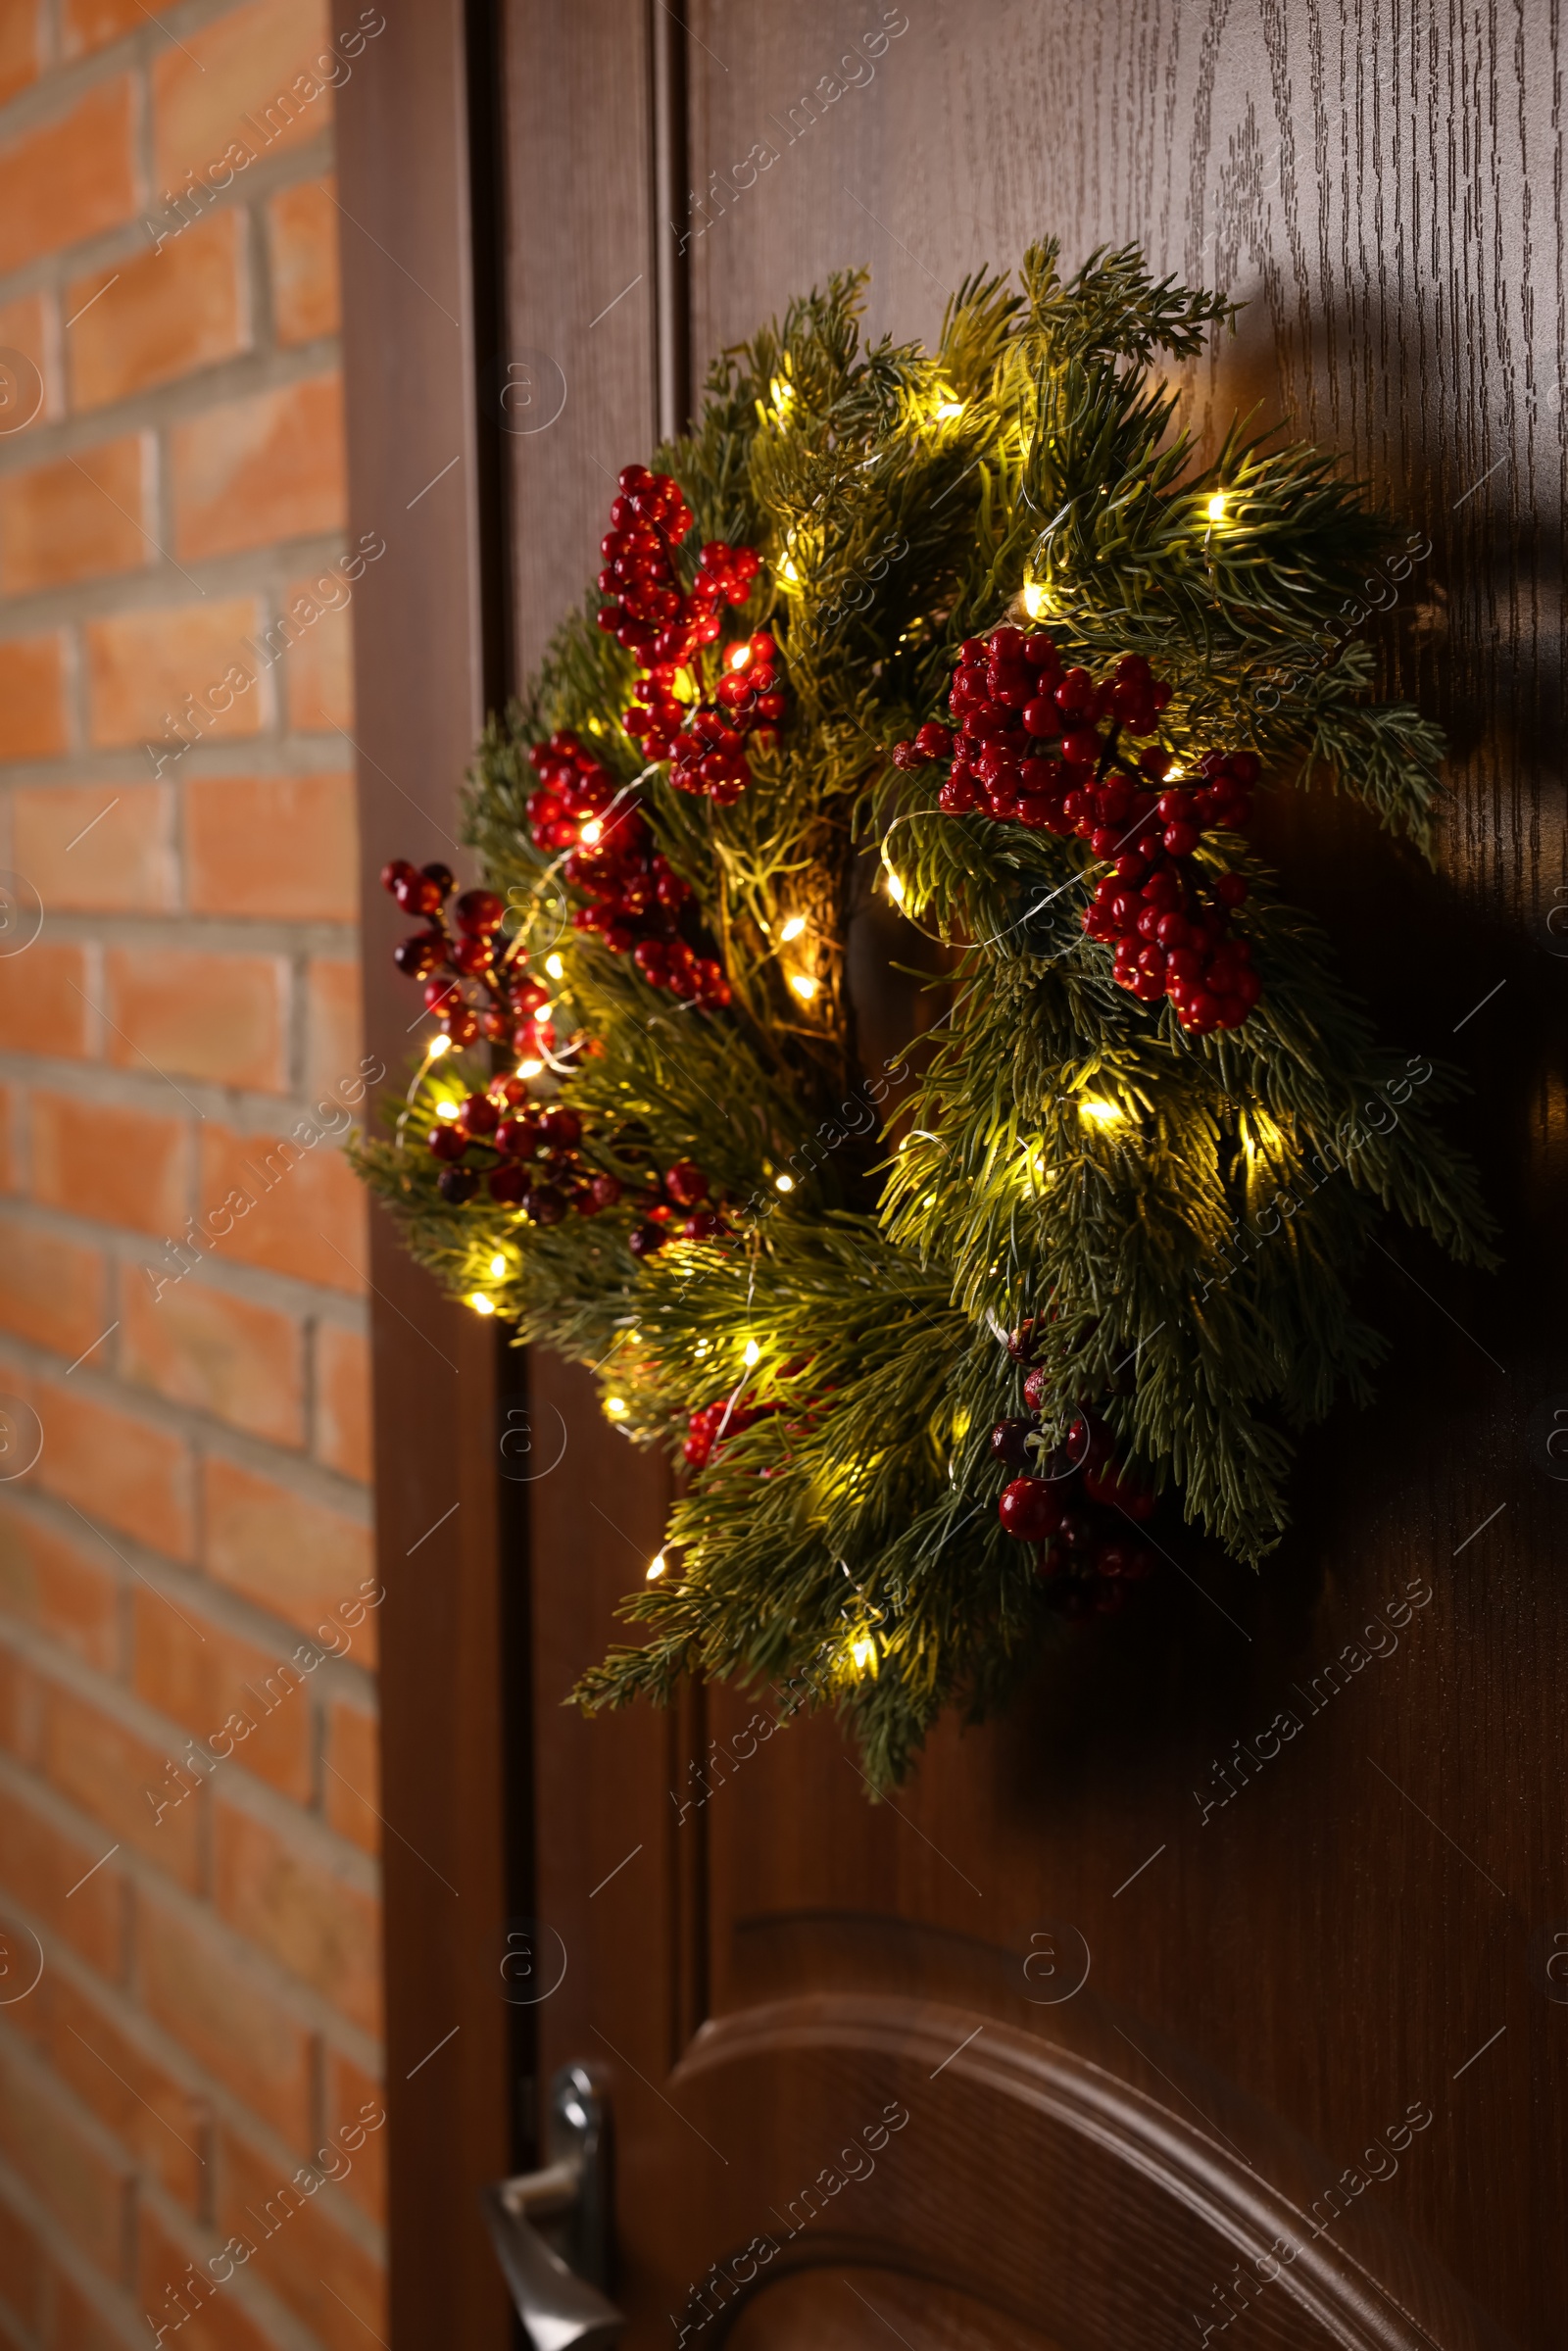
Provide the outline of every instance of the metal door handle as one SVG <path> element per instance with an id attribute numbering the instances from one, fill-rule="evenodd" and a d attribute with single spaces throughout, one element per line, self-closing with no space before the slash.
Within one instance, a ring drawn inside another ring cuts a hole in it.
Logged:
<path id="1" fill-rule="evenodd" d="M 485 2218 L 515 2307 L 534 2351 L 596 2351 L 614 2342 L 627 2322 L 601 2289 L 609 2283 L 610 2195 L 608 2119 L 588 2069 L 568 2064 L 553 2078 L 547 2139 L 548 2164 L 542 2169 L 492 2183 L 481 2191 Z M 536 2221 L 555 2222 L 563 2252 L 559 2253 L 534 2225 Z"/>

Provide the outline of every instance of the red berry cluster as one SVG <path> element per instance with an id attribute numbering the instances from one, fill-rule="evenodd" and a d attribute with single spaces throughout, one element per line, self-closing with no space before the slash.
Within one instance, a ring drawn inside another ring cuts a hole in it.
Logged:
<path id="1" fill-rule="evenodd" d="M 1205 755 L 1194 787 L 1166 784 L 1172 758 L 1153 743 L 1129 756 L 1123 741 L 1152 735 L 1171 693 L 1140 655 L 1124 656 L 1110 677 L 1098 682 L 1084 666 L 1065 668 L 1050 633 L 1003 626 L 988 639 L 962 642 L 948 704 L 958 730 L 932 720 L 894 749 L 895 763 L 905 769 L 947 762 L 938 806 L 949 814 L 976 813 L 1086 840 L 1095 858 L 1111 863 L 1083 918 L 1087 936 L 1115 946 L 1114 977 L 1143 1003 L 1169 997 L 1183 1026 L 1197 1034 L 1240 1026 L 1260 996 L 1249 941 L 1227 936 L 1228 917 L 1249 894 L 1241 874 L 1205 875 L 1194 856 L 1206 829 L 1244 825 L 1260 768 L 1253 754 Z"/>
<path id="2" fill-rule="evenodd" d="M 458 895 L 448 923 L 447 904 L 456 886 L 451 870 L 437 862 L 418 868 L 400 857 L 382 869 L 381 882 L 404 911 L 425 917 L 428 927 L 401 941 L 392 953 L 399 971 L 424 982 L 424 1002 L 455 1049 L 468 1048 L 481 1037 L 524 1054 L 544 1053 L 555 1047 L 556 1034 L 548 1019 L 549 990 L 526 976 L 527 955 L 520 945 L 500 936 L 505 907 L 498 895 L 480 888 Z M 464 996 L 464 981 L 472 983 L 478 1005 Z"/>
<path id="3" fill-rule="evenodd" d="M 718 1454 L 720 1430 L 726 1439 L 753 1425 L 780 1407 L 757 1405 L 744 1396 L 733 1399 L 721 1398 L 691 1413 L 683 1448 L 684 1459 L 695 1469 L 705 1468 Z"/>
<path id="4" fill-rule="evenodd" d="M 533 842 L 541 850 L 566 852 L 563 869 L 566 882 L 591 903 L 574 911 L 574 927 L 598 935 L 617 954 L 633 953 L 642 974 L 652 983 L 710 1010 L 730 1003 L 730 986 L 717 959 L 701 954 L 682 933 L 682 917 L 690 924 L 691 890 L 656 849 L 646 821 L 634 802 L 615 808 L 616 788 L 612 777 L 574 734 L 561 731 L 529 752 L 530 762 L 542 781 L 526 803 Z"/>
<path id="5" fill-rule="evenodd" d="M 427 1136 L 429 1150 L 443 1164 L 437 1187 L 446 1200 L 460 1204 L 473 1199 L 484 1183 L 493 1201 L 521 1208 L 535 1224 L 557 1225 L 571 1210 L 588 1217 L 615 1204 L 622 1192 L 618 1178 L 585 1165 L 581 1149 L 582 1123 L 578 1113 L 564 1104 L 534 1105 L 520 1080 L 509 1077 L 465 1098 L 452 1118 L 437 1117 Z"/>
<path id="6" fill-rule="evenodd" d="M 598 612 L 598 624 L 633 655 L 642 673 L 640 700 L 628 712 L 624 726 L 651 759 L 670 759 L 672 784 L 729 805 L 740 796 L 751 776 L 743 745 L 747 734 L 781 717 L 785 701 L 775 673 L 776 645 L 767 631 L 760 632 L 731 649 L 715 701 L 693 710 L 674 695 L 676 673 L 720 637 L 719 605 L 746 603 L 760 565 L 757 552 L 715 541 L 703 546 L 692 590 L 683 589 L 675 553 L 693 527 L 693 515 L 673 478 L 635 465 L 622 469 L 611 514 L 612 528 L 600 544 L 605 563 L 598 585 L 612 600 Z"/>
<path id="7" fill-rule="evenodd" d="M 634 1256 L 645 1259 L 670 1239 L 710 1240 L 730 1231 L 723 1213 L 709 1202 L 710 1184 L 707 1174 L 693 1161 L 684 1159 L 675 1161 L 662 1177 L 656 1175 L 647 1189 L 634 1197 L 643 1219 L 630 1235 L 629 1246 Z"/>
<path id="8" fill-rule="evenodd" d="M 999 1517 L 1007 1534 L 1038 1546 L 1037 1574 L 1047 1582 L 1049 1598 L 1071 1615 L 1117 1613 L 1126 1603 L 1130 1586 L 1153 1573 L 1154 1555 L 1133 1538 L 1127 1521 L 1143 1522 L 1153 1509 L 1153 1497 L 1117 1468 L 1110 1432 L 1095 1413 L 1081 1406 L 1070 1421 L 1064 1445 L 1049 1456 L 1040 1441 L 1039 1415 L 1047 1400 L 1046 1371 L 1036 1364 L 1024 1380 L 1024 1398 L 1030 1416 L 1001 1420 L 991 1432 L 992 1456 L 1015 1472 L 999 1498 Z M 1027 1322 L 1007 1342 L 1014 1359 L 1030 1364 L 1035 1352 L 1035 1325 Z"/>

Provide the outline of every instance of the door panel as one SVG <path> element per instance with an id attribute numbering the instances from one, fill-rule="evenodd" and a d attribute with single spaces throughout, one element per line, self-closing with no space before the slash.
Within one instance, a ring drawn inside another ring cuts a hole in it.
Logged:
<path id="1" fill-rule="evenodd" d="M 553 353 L 568 387 L 561 426 L 512 441 L 517 652 L 525 662 L 591 575 L 613 469 L 648 451 L 687 335 L 695 367 L 833 268 L 870 264 L 869 327 L 930 335 L 960 273 L 1056 229 L 1071 264 L 1102 240 L 1140 239 L 1157 264 L 1248 297 L 1238 331 L 1187 374 L 1197 428 L 1254 404 L 1343 452 L 1433 543 L 1382 636 L 1390 676 L 1449 725 L 1454 808 L 1434 877 L 1343 802 L 1278 803 L 1264 838 L 1294 896 L 1319 909 L 1386 1034 L 1466 1064 L 1477 1095 L 1457 1115 L 1508 1228 L 1503 1275 L 1471 1279 L 1404 1241 L 1368 1272 L 1368 1308 L 1395 1343 L 1372 1412 L 1341 1415 L 1300 1448 L 1295 1532 L 1257 1580 L 1193 1554 L 1136 1620 L 1094 1626 L 1042 1667 L 1007 1721 L 977 1731 L 944 1723 L 909 1788 L 874 1806 L 832 1724 L 799 1718 L 766 1733 L 767 1693 L 706 1692 L 673 1713 L 581 1723 L 559 1703 L 659 1544 L 663 1476 L 597 1420 L 585 1377 L 537 1360 L 533 1396 L 561 1414 L 567 1451 L 532 1494 L 540 1918 L 563 1937 L 569 1968 L 539 2013 L 542 2064 L 597 2063 L 616 2111 L 622 2283 L 634 2342 L 857 2340 L 1038 2346 L 1168 2345 L 1240 2327 L 1275 2344 L 1556 2344 L 1568 2299 L 1561 2135 L 1568 2018 L 1546 1970 L 1568 1908 L 1561 1816 L 1564 1500 L 1532 1419 L 1568 1382 L 1544 1298 L 1561 1289 L 1566 974 L 1546 920 L 1566 874 L 1559 791 L 1561 482 L 1555 10 L 1524 0 L 1506 26 L 1479 7 L 913 0 L 878 55 L 864 37 L 904 13 L 815 0 L 668 10 L 591 0 L 563 13 L 515 1 L 507 14 L 511 345 Z M 910 2122 L 793 2237 L 770 2220 L 892 2101 Z M 777 2250 L 698 2323 L 687 2297 L 769 2228 Z M 1287 1705 L 1304 1728 L 1270 1756 L 1258 1738 Z M 1263 2286 L 1276 2237 L 1301 2249 Z"/>

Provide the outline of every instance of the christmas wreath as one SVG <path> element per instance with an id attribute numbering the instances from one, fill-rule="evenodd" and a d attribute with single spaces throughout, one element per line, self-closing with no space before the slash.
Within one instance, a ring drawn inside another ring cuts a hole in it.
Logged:
<path id="1" fill-rule="evenodd" d="M 390 865 L 385 884 L 421 926 L 395 951 L 437 1023 L 391 1133 L 357 1153 L 416 1256 L 470 1305 L 594 1368 L 612 1420 L 687 1466 L 663 1551 L 624 1609 L 647 1633 L 584 1677 L 583 1704 L 667 1697 L 683 1674 L 753 1677 L 846 1710 L 879 1787 L 903 1774 L 944 1705 L 996 1706 L 1053 1626 L 1120 1609 L 1196 1533 L 1253 1562 L 1280 1539 L 1293 1434 L 1368 1389 L 1381 1345 L 1350 1299 L 1369 1235 L 1393 1212 L 1462 1259 L 1490 1261 L 1474 1173 L 1430 1121 L 1453 1076 L 1379 1045 L 1310 920 L 1285 904 L 1244 836 L 1256 790 L 1330 782 L 1427 851 L 1443 738 L 1414 709 L 1373 699 L 1374 654 L 1334 624 L 1374 562 L 1399 566 L 1392 528 L 1317 450 L 1237 430 L 1200 465 L 1156 363 L 1194 359 L 1232 305 L 1151 274 L 1137 250 L 1098 254 L 1067 280 L 1051 242 L 1026 255 L 1019 286 L 984 274 L 954 297 L 937 349 L 861 338 L 859 276 L 839 277 L 714 366 L 693 433 L 618 478 L 596 597 L 563 626 L 525 701 L 483 738 L 468 823 L 490 886 L 457 894 L 443 866 Z M 846 946 L 878 898 L 928 971 L 924 1033 L 881 1062 L 861 1049 Z"/>

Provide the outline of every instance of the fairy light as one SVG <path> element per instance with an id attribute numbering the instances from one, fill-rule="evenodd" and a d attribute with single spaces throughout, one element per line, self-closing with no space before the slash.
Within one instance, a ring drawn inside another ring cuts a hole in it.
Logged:
<path id="1" fill-rule="evenodd" d="M 964 414 L 964 404 L 951 399 L 938 404 L 934 412 L 936 418 L 943 421 L 953 420 Z"/>
<path id="2" fill-rule="evenodd" d="M 1121 1120 L 1124 1114 L 1118 1104 L 1108 1101 L 1091 1098 L 1084 1100 L 1079 1103 L 1080 1115 L 1098 1125 L 1107 1126 Z"/>
<path id="3" fill-rule="evenodd" d="M 1177 781 L 1183 777 L 1186 771 L 1182 762 L 1174 760 L 1167 770 L 1164 780 L 1168 783 Z"/>
<path id="4" fill-rule="evenodd" d="M 787 1194 L 793 1191 L 795 1187 L 794 1179 L 789 1174 L 780 1174 L 775 1179 L 775 1188 L 782 1194 Z"/>
<path id="5" fill-rule="evenodd" d="M 540 1074 L 545 1066 L 541 1059 L 530 1057 L 519 1062 L 516 1074 L 521 1079 L 530 1079 Z"/>
<path id="6" fill-rule="evenodd" d="M 427 1048 L 428 1056 L 432 1059 L 437 1059 L 451 1050 L 452 1042 L 450 1035 L 442 1031 L 430 1039 Z"/>
<path id="7" fill-rule="evenodd" d="M 1026 582 L 1023 589 L 1023 601 L 1026 613 L 1031 620 L 1038 620 L 1046 614 L 1051 607 L 1048 590 L 1040 583 Z"/>
<path id="8" fill-rule="evenodd" d="M 436 1105 L 436 1114 L 438 1118 L 449 1121 L 455 1121 L 459 1116 L 459 1106 L 455 1102 L 443 1101 Z"/>
<path id="9" fill-rule="evenodd" d="M 798 585 L 800 578 L 799 570 L 791 558 L 786 557 L 780 566 L 781 576 L 793 585 Z"/>
<path id="10" fill-rule="evenodd" d="M 889 898 L 897 905 L 902 906 L 906 903 L 906 892 L 905 883 L 898 873 L 889 868 L 887 875 L 887 886 Z"/>
<path id="11" fill-rule="evenodd" d="M 812 976 L 802 973 L 791 975 L 789 985 L 805 1004 L 811 1002 L 818 992 L 819 982 Z"/>
<path id="12" fill-rule="evenodd" d="M 785 378 L 775 377 L 769 383 L 769 394 L 775 409 L 782 417 L 786 416 L 796 397 L 794 385 Z"/>
<path id="13" fill-rule="evenodd" d="M 851 1658 L 856 1671 L 863 1674 L 873 1669 L 876 1661 L 877 1649 L 874 1637 L 866 1635 L 856 1639 L 851 1645 Z"/>
<path id="14" fill-rule="evenodd" d="M 553 954 L 547 957 L 545 967 L 547 974 L 552 978 L 559 981 L 564 976 L 564 966 L 562 956 L 558 954 Z"/>
<path id="15" fill-rule="evenodd" d="M 782 942 L 790 942 L 804 934 L 808 926 L 805 916 L 797 914 L 788 918 L 782 926 L 779 935 Z"/>
<path id="16" fill-rule="evenodd" d="M 498 1279 L 504 1277 L 508 1270 L 508 1260 L 503 1253 L 498 1252 L 491 1257 L 489 1269 L 491 1276 Z"/>
<path id="17" fill-rule="evenodd" d="M 760 1358 L 761 1350 L 760 1345 L 756 1340 L 752 1339 L 747 1342 L 743 1355 L 744 1364 L 749 1368 L 755 1365 Z"/>
<path id="18" fill-rule="evenodd" d="M 605 1410 L 612 1419 L 621 1419 L 627 1414 L 628 1406 L 625 1398 L 613 1394 L 606 1399 Z"/>
<path id="19" fill-rule="evenodd" d="M 582 824 L 580 831 L 580 839 L 583 844 L 591 847 L 596 845 L 602 837 L 604 829 L 603 824 L 599 818 L 591 818 Z"/>
<path id="20" fill-rule="evenodd" d="M 667 1564 L 664 1554 L 661 1551 L 650 1563 L 646 1571 L 645 1580 L 651 1582 L 658 1580 L 665 1574 Z"/>
<path id="21" fill-rule="evenodd" d="M 1227 509 L 1227 495 L 1222 491 L 1217 491 L 1207 499 L 1205 510 L 1207 519 L 1210 524 L 1217 524 L 1224 520 Z"/>
<path id="22" fill-rule="evenodd" d="M 728 665 L 732 671 L 739 671 L 747 666 L 752 657 L 749 642 L 743 642 L 732 648 L 728 657 Z"/>
<path id="23" fill-rule="evenodd" d="M 482 1317 L 493 1316 L 496 1311 L 495 1302 L 483 1293 L 474 1293 L 467 1298 L 467 1303 L 474 1312 Z"/>

